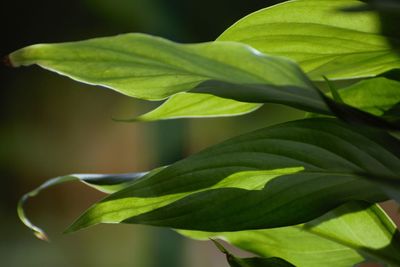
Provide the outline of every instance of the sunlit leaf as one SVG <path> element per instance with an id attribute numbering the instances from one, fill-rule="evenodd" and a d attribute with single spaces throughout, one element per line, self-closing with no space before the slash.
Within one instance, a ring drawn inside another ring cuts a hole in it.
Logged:
<path id="1" fill-rule="evenodd" d="M 272 96 L 277 92 L 288 91 L 286 102 L 298 105 L 298 96 L 318 103 L 309 107 L 307 101 L 301 105 L 318 112 L 327 112 L 326 106 L 312 89 L 313 85 L 295 63 L 285 58 L 265 55 L 246 45 L 233 42 L 213 42 L 198 44 L 179 44 L 157 37 L 141 34 L 125 34 L 112 37 L 99 38 L 76 42 L 53 44 L 40 44 L 27 47 L 10 54 L 9 59 L 13 66 L 26 66 L 34 64 L 85 83 L 107 87 L 129 96 L 150 100 L 160 100 L 171 96 L 177 93 L 189 91 L 208 81 L 212 80 L 227 84 L 232 84 L 241 89 L 240 94 L 247 89 L 247 85 L 258 84 Z M 204 95 L 191 95 L 179 95 L 179 104 L 175 105 L 176 101 L 175 97 L 167 101 L 167 107 L 163 107 L 149 115 L 141 116 L 142 120 L 188 116 L 238 115 L 255 110 L 260 104 L 238 103 L 232 100 L 216 98 L 209 96 L 208 113 L 198 109 L 205 106 L 195 106 L 186 110 L 189 105 L 204 103 Z M 269 102 L 269 99 L 259 100 L 253 97 L 253 103 Z M 211 93 L 224 98 L 225 96 L 213 91 Z M 236 99 L 235 95 L 229 98 Z"/>
<path id="2" fill-rule="evenodd" d="M 393 43 L 400 43 L 395 40 L 393 32 L 397 32 L 396 28 L 391 33 L 386 30 L 387 26 L 392 27 L 397 24 L 392 21 L 388 26 L 381 13 L 376 13 L 371 7 L 359 1 L 349 0 L 332 1 L 326 0 L 299 0 L 287 2 L 258 11 L 244 18 L 235 24 L 220 36 L 217 40 L 244 42 L 265 53 L 285 56 L 298 62 L 310 78 L 314 80 L 322 80 L 324 75 L 331 79 L 343 79 L 375 76 L 392 69 L 400 69 L 400 60 L 397 51 L 393 49 Z M 193 117 L 193 110 L 196 109 L 195 116 L 198 112 L 195 105 L 188 109 L 186 103 L 190 103 L 199 97 L 183 93 L 179 97 L 179 102 L 174 101 L 163 103 L 156 112 L 151 115 L 152 120 L 176 117 Z M 351 7 L 357 7 L 365 11 L 353 13 L 342 11 Z M 380 6 L 382 1 L 373 1 L 373 7 Z M 220 110 L 209 109 L 209 112 L 218 115 Z M 219 101 L 210 96 L 210 101 L 216 102 Z M 177 115 L 171 114 L 170 110 L 177 111 Z M 231 115 L 239 115 L 233 109 Z M 249 112 L 253 107 L 246 106 Z M 377 101 L 370 97 L 368 101 Z M 396 3 L 385 3 L 389 6 Z M 164 116 L 163 110 L 168 111 Z M 379 33 L 382 29 L 384 34 Z"/>
<path id="3" fill-rule="evenodd" d="M 390 131 L 396 131 L 396 132 L 400 131 L 400 125 L 393 123 L 382 118 L 361 110 L 355 108 L 346 104 L 336 102 L 323 94 L 323 93 L 318 91 L 321 97 L 325 102 L 330 109 L 333 114 L 340 119 L 350 124 L 355 125 L 374 127 Z"/>
<path id="4" fill-rule="evenodd" d="M 211 79 L 221 81 L 242 84 L 263 84 L 273 86 L 294 86 L 307 90 L 311 86 L 307 78 L 295 64 L 283 58 L 267 56 L 248 46 L 239 43 L 229 42 L 214 42 L 199 44 L 179 44 L 157 37 L 141 34 L 125 34 L 112 37 L 97 38 L 84 41 L 55 44 L 40 44 L 27 47 L 12 53 L 9 57 L 13 66 L 37 64 L 42 67 L 70 77 L 82 82 L 108 87 L 126 95 L 139 98 L 153 100 L 163 99 L 176 93 L 190 90 L 200 83 Z"/>
<path id="5" fill-rule="evenodd" d="M 69 232 L 100 223 L 136 223 L 163 226 L 181 229 L 212 231 L 232 231 L 250 229 L 259 229 L 292 225 L 309 221 L 350 200 L 363 200 L 375 202 L 384 200 L 388 198 L 378 187 L 359 177 L 360 172 L 378 176 L 392 176 L 400 172 L 400 144 L 396 139 L 382 131 L 357 127 L 351 127 L 332 119 L 308 119 L 267 128 L 232 139 L 172 165 L 152 176 L 114 194 L 94 205 L 71 226 Z"/>
<path id="6" fill-rule="evenodd" d="M 390 70 L 400 68 L 400 58 L 397 51 L 392 48 L 390 42 L 396 42 L 400 40 L 393 40 L 393 35 L 380 34 L 381 26 L 379 14 L 372 9 L 361 12 L 349 12 L 343 11 L 351 7 L 366 5 L 359 1 L 353 0 L 296 0 L 282 3 L 256 12 L 240 20 L 222 34 L 217 40 L 225 40 L 242 42 L 248 44 L 264 53 L 285 56 L 295 60 L 313 80 L 322 80 L 324 75 L 330 79 L 348 79 L 375 76 Z"/>
<path id="7" fill-rule="evenodd" d="M 400 104 L 400 82 L 383 78 L 375 78 L 361 81 L 351 86 L 337 90 L 345 103 L 374 115 L 381 116 L 386 114 L 397 105 Z"/>
<path id="8" fill-rule="evenodd" d="M 151 121 L 163 119 L 189 118 L 204 117 L 217 117 L 241 115 L 251 112 L 259 108 L 262 104 L 240 102 L 231 99 L 227 99 L 208 94 L 194 93 L 179 93 L 172 96 L 164 103 L 155 109 L 130 121 Z"/>
<path id="9" fill-rule="evenodd" d="M 375 205 L 370 206 L 361 202 L 353 202 L 344 205 L 311 222 L 301 225 L 264 230 L 213 233 L 190 231 L 179 231 L 184 235 L 196 239 L 221 238 L 241 248 L 252 252 L 262 257 L 282 257 L 298 267 L 314 267 L 327 266 L 344 267 L 353 266 L 367 259 L 372 259 L 373 261 L 389 263 L 393 266 L 398 266 L 400 262 L 400 237 L 395 225 L 379 206 Z"/>

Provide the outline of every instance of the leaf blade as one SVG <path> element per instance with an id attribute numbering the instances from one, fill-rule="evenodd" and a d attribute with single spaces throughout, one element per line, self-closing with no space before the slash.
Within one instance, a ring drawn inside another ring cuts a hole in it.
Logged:
<path id="1" fill-rule="evenodd" d="M 170 166 L 151 178 L 118 192 L 95 205 L 69 228 L 69 232 L 100 223 L 137 223 L 171 227 L 173 228 L 211 231 L 231 231 L 277 227 L 297 224 L 308 221 L 350 200 L 381 201 L 388 198 L 380 190 L 356 174 L 362 170 L 368 173 L 380 175 L 391 175 L 399 171 L 399 142 L 382 131 L 353 127 L 328 119 L 314 119 L 289 123 L 262 130 L 230 140 Z"/>
<path id="2" fill-rule="evenodd" d="M 96 38 L 83 41 L 66 43 L 33 45 L 14 52 L 9 56 L 12 64 L 16 66 L 37 64 L 48 69 L 86 83 L 108 87 L 122 93 L 133 97 L 151 100 L 160 100 L 179 92 L 188 91 L 201 82 L 212 79 L 237 83 L 263 83 L 280 86 L 289 85 L 297 85 L 306 89 L 310 86 L 310 82 L 293 63 L 283 58 L 271 57 L 262 54 L 250 47 L 239 43 L 229 42 L 214 42 L 198 44 L 179 44 L 157 37 L 141 34 L 124 34 L 111 37 Z"/>
<path id="3" fill-rule="evenodd" d="M 323 81 L 322 77 L 325 76 L 332 80 L 339 79 L 350 79 L 375 76 L 391 70 L 400 68 L 400 59 L 397 52 L 389 44 L 388 39 L 392 40 L 394 37 L 380 33 L 381 27 L 379 13 L 371 9 L 361 12 L 347 12 L 343 10 L 356 6 L 369 7 L 360 1 L 348 0 L 335 1 L 323 0 L 299 0 L 286 2 L 256 12 L 245 17 L 226 30 L 218 39 L 242 42 L 248 44 L 264 53 L 284 56 L 295 60 L 309 76 L 313 80 Z"/>
<path id="4" fill-rule="evenodd" d="M 307 267 L 332 266 L 343 267 L 352 266 L 368 259 L 372 259 L 378 262 L 390 262 L 396 267 L 399 263 L 399 257 L 396 252 L 399 248 L 400 243 L 397 229 L 395 225 L 379 206 L 360 202 L 352 202 L 338 208 L 321 217 L 314 220 L 307 224 L 273 229 L 249 231 L 213 233 L 190 231 L 177 231 L 188 237 L 203 240 L 210 238 L 221 238 L 241 248 L 252 252 L 262 257 L 269 257 L 274 256 L 284 258 L 299 267 Z"/>

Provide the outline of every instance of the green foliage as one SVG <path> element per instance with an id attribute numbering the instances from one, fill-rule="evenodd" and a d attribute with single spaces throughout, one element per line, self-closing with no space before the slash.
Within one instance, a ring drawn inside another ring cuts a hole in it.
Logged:
<path id="1" fill-rule="evenodd" d="M 400 242 L 398 229 L 376 203 L 392 198 L 400 202 L 400 142 L 398 136 L 400 116 L 400 82 L 396 73 L 400 67 L 399 38 L 387 21 L 398 21 L 399 13 L 388 8 L 388 3 L 366 2 L 351 0 L 294 0 L 255 12 L 235 23 L 214 42 L 195 44 L 178 44 L 164 39 L 143 34 L 128 34 L 60 44 L 38 44 L 21 49 L 8 56 L 12 65 L 17 66 L 34 64 L 85 83 L 103 86 L 129 96 L 150 100 L 168 99 L 156 109 L 130 120 L 145 121 L 190 117 L 234 116 L 252 112 L 265 103 L 278 103 L 313 113 L 317 117 L 280 124 L 236 137 L 168 166 L 150 172 L 118 175 L 70 175 L 50 180 L 21 198 L 18 210 L 21 220 L 41 238 L 45 238 L 44 232 L 28 220 L 22 206 L 26 200 L 48 187 L 70 181 L 77 180 L 111 195 L 90 207 L 67 231 L 74 231 L 100 223 L 136 223 L 174 228 L 186 236 L 202 239 L 220 237 L 261 257 L 239 259 L 215 241 L 216 246 L 226 255 L 230 266 L 291 266 L 310 267 L 324 266 L 347 267 L 369 260 L 400 267 Z M 391 75 L 380 77 L 389 71 L 393 71 Z M 326 93 L 326 82 L 331 92 Z"/>
<path id="2" fill-rule="evenodd" d="M 70 227 L 69 232 L 100 223 L 140 223 L 182 229 L 213 231 L 232 231 L 278 227 L 302 223 L 315 218 L 351 199 L 375 202 L 387 199 L 379 188 L 359 177 L 356 173 L 364 173 L 380 176 L 393 176 L 400 171 L 400 146 L 395 139 L 379 131 L 361 129 L 343 124 L 331 119 L 312 119 L 292 122 L 267 128 L 237 137 L 212 147 L 168 167 L 155 174 L 111 195 L 92 207 Z"/>
<path id="3" fill-rule="evenodd" d="M 363 6 L 360 1 L 353 0 L 298 0 L 291 1 L 255 12 L 239 21 L 223 33 L 218 40 L 236 41 L 248 44 L 262 52 L 270 54 L 285 56 L 296 61 L 312 79 L 323 80 L 323 76 L 332 79 L 349 79 L 374 76 L 396 68 L 400 68 L 400 61 L 396 52 L 387 41 L 388 36 L 380 33 L 380 20 L 378 15 L 375 11 L 353 12 L 345 12 L 344 9 Z"/>
<path id="4" fill-rule="evenodd" d="M 235 232 L 212 233 L 191 231 L 180 231 L 181 234 L 198 239 L 206 239 L 212 236 L 224 239 L 237 246 L 264 257 L 274 256 L 284 258 L 297 266 L 306 266 L 313 267 L 326 266 L 347 267 L 363 261 L 364 256 L 377 260 L 389 262 L 395 266 L 400 263 L 399 244 L 399 237 L 395 226 L 384 212 L 376 205 L 371 206 L 366 203 L 358 202 L 351 202 L 336 209 L 319 218 L 305 224 L 287 227 L 270 229 Z"/>

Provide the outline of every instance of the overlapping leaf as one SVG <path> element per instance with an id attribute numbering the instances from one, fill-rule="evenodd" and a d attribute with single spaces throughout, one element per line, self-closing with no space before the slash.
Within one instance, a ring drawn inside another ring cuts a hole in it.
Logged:
<path id="1" fill-rule="evenodd" d="M 91 208 L 70 227 L 69 232 L 100 223 L 138 223 L 184 229 L 212 231 L 231 231 L 249 229 L 260 229 L 298 224 L 311 220 L 348 201 L 353 200 L 381 201 L 387 198 L 376 186 L 360 178 L 358 173 L 367 173 L 378 176 L 392 176 L 400 172 L 400 144 L 396 139 L 381 131 L 348 126 L 332 119 L 313 119 L 288 123 L 264 129 L 235 138 L 167 167 L 151 177 L 142 180 L 129 187 L 111 195 Z"/>
<path id="2" fill-rule="evenodd" d="M 220 36 L 218 40 L 243 42 L 267 54 L 273 54 L 285 56 L 297 61 L 310 78 L 314 80 L 322 80 L 323 75 L 333 79 L 349 79 L 374 76 L 390 70 L 400 68 L 400 62 L 398 51 L 393 47 L 393 43 L 398 43 L 398 35 L 390 34 L 382 28 L 380 13 L 373 10 L 364 3 L 352 0 L 331 1 L 327 0 L 298 0 L 288 2 L 258 11 L 244 18 L 235 24 Z M 188 109 L 186 104 L 194 101 L 197 96 L 183 94 L 179 95 L 179 104 L 174 101 L 162 104 L 156 112 L 149 115 L 152 120 L 161 119 L 167 119 L 173 117 L 191 117 L 196 105 Z M 365 11 L 356 13 L 343 11 L 355 5 Z M 170 113 L 171 109 L 178 112 L 176 116 Z M 218 109 L 214 111 L 210 109 L 216 115 L 220 114 Z M 213 102 L 219 101 L 210 96 Z M 232 112 L 232 116 L 241 114 Z M 252 107 L 247 106 L 250 113 Z M 162 112 L 166 110 L 166 115 Z"/>
<path id="3" fill-rule="evenodd" d="M 124 94 L 134 97 L 151 100 L 163 99 L 180 92 L 188 91 L 205 82 L 213 80 L 234 85 L 241 88 L 240 94 L 247 90 L 247 85 L 260 84 L 273 99 L 276 92 L 288 91 L 285 100 L 290 104 L 305 106 L 318 112 L 327 112 L 326 107 L 312 89 L 312 85 L 304 73 L 291 61 L 281 57 L 267 56 L 250 47 L 243 44 L 231 42 L 215 42 L 199 44 L 177 44 L 161 38 L 140 34 L 125 34 L 119 36 L 100 38 L 77 42 L 54 44 L 42 44 L 30 46 L 12 53 L 9 57 L 11 64 L 15 66 L 37 64 L 45 68 L 70 77 L 81 82 L 108 87 Z M 208 113 L 192 107 L 188 110 L 180 113 L 175 111 L 171 113 L 171 108 L 166 109 L 170 117 L 197 115 L 225 115 L 240 114 L 254 110 L 259 104 L 240 103 L 226 99 L 209 97 Z M 204 95 L 195 95 L 191 94 L 186 96 L 188 101 L 182 101 L 182 96 L 178 96 L 180 105 L 189 106 L 194 103 L 204 103 Z M 299 103 L 299 95 L 306 99 L 306 103 Z M 177 101 L 173 99 L 167 104 L 172 106 Z M 254 103 L 264 102 L 253 97 Z M 218 94 L 213 90 L 211 94 Z M 225 97 L 222 93 L 217 95 Z M 315 107 L 314 102 L 320 106 Z M 173 110 L 178 110 L 174 105 Z"/>
<path id="4" fill-rule="evenodd" d="M 367 259 L 379 262 L 385 262 L 393 266 L 399 266 L 400 262 L 400 237 L 395 225 L 385 213 L 376 205 L 369 206 L 368 204 L 360 202 L 353 202 L 342 206 L 313 221 L 306 224 L 281 228 L 234 232 L 212 233 L 189 231 L 179 231 L 184 235 L 198 239 L 204 239 L 220 237 L 241 248 L 252 252 L 263 257 L 282 257 L 298 267 L 314 267 L 327 266 L 344 267 L 353 266 Z"/>

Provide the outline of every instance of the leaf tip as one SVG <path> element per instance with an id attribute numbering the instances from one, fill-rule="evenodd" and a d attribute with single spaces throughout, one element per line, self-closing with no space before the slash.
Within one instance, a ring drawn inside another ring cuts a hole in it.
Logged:
<path id="1" fill-rule="evenodd" d="M 47 242 L 50 242 L 50 240 L 48 236 L 42 231 L 34 231 L 34 235 L 39 239 Z"/>
<path id="2" fill-rule="evenodd" d="M 209 238 L 220 251 L 225 254 L 228 255 L 229 253 L 225 248 L 224 246 L 214 239 L 210 238 Z"/>
<path id="3" fill-rule="evenodd" d="M 25 225 L 30 229 L 32 230 L 34 235 L 39 239 L 45 241 L 50 242 L 50 240 L 47 235 L 43 230 L 31 223 L 31 222 L 27 217 L 25 213 L 24 207 L 23 207 L 25 202 L 26 202 L 29 197 L 29 194 L 25 194 L 20 200 L 18 204 L 17 210 L 18 216 L 24 225 Z"/>

